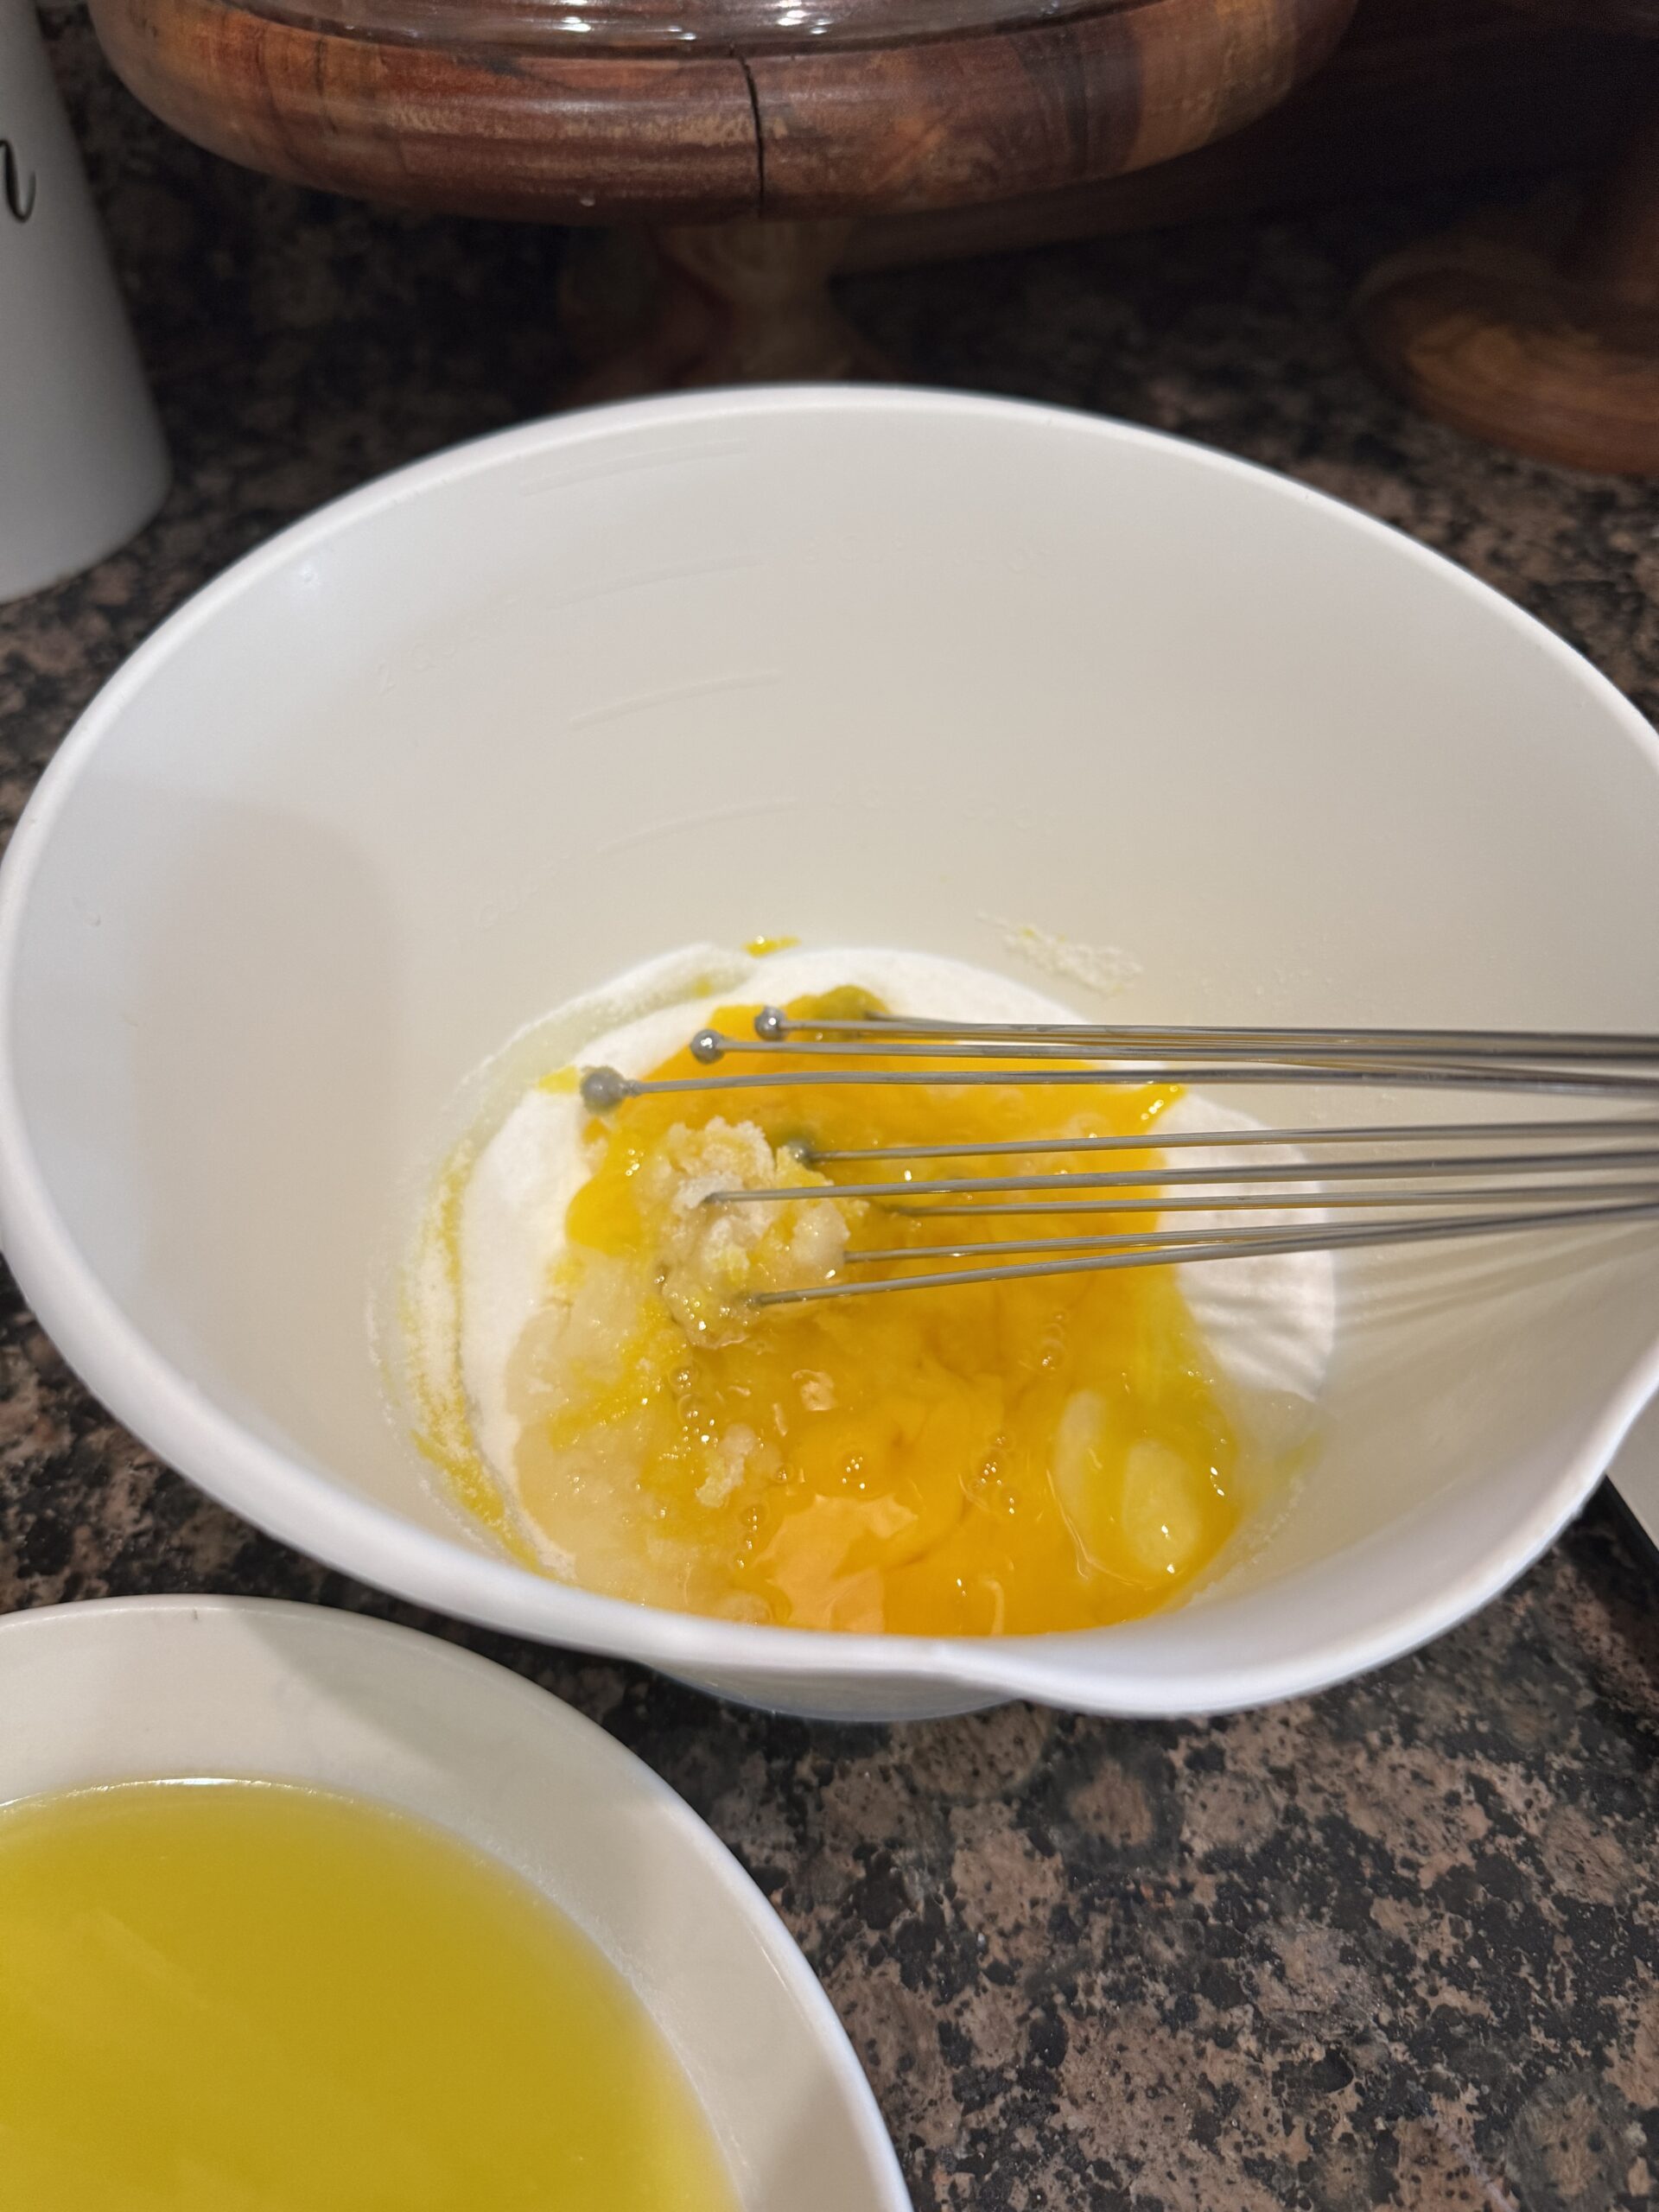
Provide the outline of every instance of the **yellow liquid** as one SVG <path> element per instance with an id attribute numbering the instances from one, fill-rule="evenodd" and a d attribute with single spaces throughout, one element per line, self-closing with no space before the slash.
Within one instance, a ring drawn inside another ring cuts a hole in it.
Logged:
<path id="1" fill-rule="evenodd" d="M 20 2212 L 737 2212 L 736 2200 L 691 2089 L 632 1993 L 584 1937 L 517 1876 L 433 1828 L 364 1802 L 284 1785 L 144 1783 L 26 1802 L 0 1811 L 0 2204 Z"/>
<path id="2" fill-rule="evenodd" d="M 1011 1082 L 977 1088 L 841 1086 L 633 1098 L 594 1125 L 594 1168 L 567 1210 L 568 1253 L 544 1311 L 520 1338 L 507 1379 L 523 1426 L 516 1466 L 520 1505 L 583 1584 L 639 1600 L 761 1624 L 925 1634 L 1020 1633 L 1094 1626 L 1148 1611 L 1181 1592 L 1214 1560 L 1236 1528 L 1245 1470 L 1172 1269 L 1042 1276 L 996 1284 L 756 1309 L 747 1294 L 811 1280 L 814 1255 L 845 1280 L 845 1249 L 873 1249 L 1151 1227 L 1152 1216 L 996 1217 L 942 1223 L 835 1200 L 832 1180 L 942 1177 L 1155 1163 L 1156 1120 L 1178 1094 L 1169 1088 L 1045 1088 Z M 822 1150 L 938 1141 L 1032 1141 L 1082 1135 L 1144 1137 L 1147 1145 L 1100 1162 L 1033 1154 L 811 1170 L 767 1149 L 804 1141 Z M 683 1193 L 751 1172 L 760 1184 L 812 1186 L 808 1201 L 700 1211 Z M 875 1003 L 850 990 L 794 1002 L 798 1016 L 861 1014 Z M 740 1251 L 698 1241 L 724 1214 L 738 1236 L 765 1230 Z M 751 1035 L 754 1007 L 725 1007 L 713 1027 Z M 653 1072 L 670 1078 L 707 1072 L 681 1052 Z"/>

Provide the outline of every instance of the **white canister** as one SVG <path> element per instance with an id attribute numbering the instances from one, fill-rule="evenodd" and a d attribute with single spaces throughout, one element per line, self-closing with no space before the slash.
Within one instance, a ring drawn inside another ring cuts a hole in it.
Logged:
<path id="1" fill-rule="evenodd" d="M 160 426 L 112 274 L 75 145 L 50 69 L 31 0 L 0 0 L 0 603 L 82 570 L 120 544 L 153 515 L 167 488 L 169 466 Z"/>

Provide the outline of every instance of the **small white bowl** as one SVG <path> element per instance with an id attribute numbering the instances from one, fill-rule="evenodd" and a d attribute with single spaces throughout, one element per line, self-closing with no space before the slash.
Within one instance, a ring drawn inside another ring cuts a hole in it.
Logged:
<path id="1" fill-rule="evenodd" d="M 1659 747 L 1649 728 L 1580 658 L 1469 575 L 1336 502 L 1217 454 L 1083 416 L 935 393 L 795 390 L 697 395 L 540 423 L 440 456 L 354 493 L 249 556 L 167 623 L 98 697 L 41 783 L 0 874 L 0 1235 L 41 1320 L 96 1393 L 161 1455 L 264 1529 L 374 1584 L 499 1628 L 645 1661 L 717 1689 L 801 1711 L 874 1717 L 946 1712 L 1018 1694 L 1088 1710 L 1178 1715 L 1303 1692 L 1393 1656 L 1459 1620 L 1521 1571 L 1582 1503 L 1659 1376 L 1659 1237 L 1631 1239 L 1597 1266 L 1535 1250 L 1441 1262 L 1388 1254 L 1351 1267 L 1320 1443 L 1294 1505 L 1259 1548 L 1185 1608 L 1093 1633 L 973 1643 L 781 1631 L 641 1609 L 538 1577 L 502 1556 L 454 1509 L 385 1408 L 364 1313 L 389 1237 L 411 1226 L 467 1074 L 546 1008 L 675 945 L 790 930 L 810 944 L 909 946 L 1021 973 L 1020 925 L 1132 956 L 1124 1018 L 1659 1028 Z"/>
<path id="2" fill-rule="evenodd" d="M 436 1824 L 512 1866 L 579 1925 L 633 1986 L 690 2077 L 721 2146 L 744 2212 L 908 2212 L 910 2200 L 872 2093 L 830 2002 L 787 1931 L 734 1858 L 667 1785 L 600 1729 L 547 1694 L 484 1660 L 416 1632 L 315 1607 L 231 1599 L 162 1598 L 72 1605 L 0 1620 L 0 1802 L 123 1782 L 197 1777 L 274 1780 L 359 1795 Z"/>

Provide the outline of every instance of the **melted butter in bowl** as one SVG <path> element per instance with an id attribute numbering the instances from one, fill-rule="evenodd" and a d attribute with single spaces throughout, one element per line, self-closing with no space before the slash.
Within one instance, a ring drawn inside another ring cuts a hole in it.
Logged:
<path id="1" fill-rule="evenodd" d="M 33 2212 L 105 2212 L 143 2203 L 177 2212 L 368 2212 L 379 2206 L 458 2212 L 737 2212 L 737 2199 L 696 2099 L 641 2002 L 586 1937 L 517 1874 L 440 1829 L 361 1800 L 288 1784 L 143 1783 L 26 1800 L 0 1813 L 0 2199 Z"/>
<path id="2" fill-rule="evenodd" d="M 1177 1268 L 1072 1274 L 758 1310 L 750 1294 L 836 1279 L 850 1251 L 938 1242 L 940 1225 L 836 1193 L 799 1152 L 941 1141 L 1042 1143 L 1060 1135 L 1145 1136 L 1122 1166 L 1155 1164 L 1159 1120 L 1173 1109 L 1190 1125 L 1205 1103 L 1154 1085 L 1084 1090 L 1009 1084 L 970 1089 L 786 1086 L 630 1099 L 601 1122 L 583 1112 L 569 1067 L 528 1089 L 462 1177 L 449 1259 L 459 1333 L 447 1425 L 467 1428 L 521 1539 L 546 1568 L 588 1587 L 647 1604 L 760 1624 L 931 1635 L 1023 1633 L 1105 1625 L 1174 1601 L 1213 1570 L 1287 1484 L 1293 1454 L 1260 1433 L 1254 1409 L 1316 1392 L 1330 1344 L 1331 1263 L 1313 1255 L 1252 1300 L 1248 1262 L 1227 1265 L 1239 1301 L 1192 1300 Z M 962 1019 L 1068 1019 L 1069 1010 L 1001 978 L 914 954 L 816 954 L 769 957 L 764 989 L 804 1017 L 887 1009 Z M 597 1038 L 582 1055 L 643 1076 L 696 1075 L 684 1042 L 702 1021 L 741 1034 L 760 1003 L 735 999 L 671 1008 Z M 712 1191 L 788 1187 L 804 1195 L 765 1204 L 708 1206 Z M 971 1225 L 974 1238 L 1037 1235 L 1046 1224 L 1016 1214 Z M 976 1172 L 972 1157 L 887 1169 L 895 1179 Z M 1067 1233 L 1153 1225 L 1148 1215 L 1067 1220 Z M 997 1173 L 1052 1168 L 1036 1154 L 1000 1157 Z"/>

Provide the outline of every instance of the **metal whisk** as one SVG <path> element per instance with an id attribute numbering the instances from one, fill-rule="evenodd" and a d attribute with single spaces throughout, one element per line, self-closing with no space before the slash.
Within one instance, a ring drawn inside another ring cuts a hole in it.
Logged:
<path id="1" fill-rule="evenodd" d="M 711 1070 L 735 1055 L 759 1063 L 784 1055 L 825 1065 L 737 1070 L 660 1081 L 631 1079 L 607 1067 L 586 1071 L 580 1089 L 588 1110 L 601 1116 L 632 1098 L 673 1093 L 868 1086 L 1214 1087 L 1281 1085 L 1535 1095 L 1630 1110 L 1560 1113 L 1551 1118 L 1275 1128 L 901 1144 L 858 1149 L 793 1147 L 804 1169 L 863 1169 L 875 1179 L 831 1179 L 835 1197 L 866 1200 L 901 1217 L 962 1221 L 1020 1217 L 1276 1213 L 1306 1217 L 1293 1227 L 1243 1223 L 855 1248 L 845 1254 L 846 1278 L 754 1295 L 759 1306 L 1226 1258 L 1389 1245 L 1659 1219 L 1659 1035 L 1442 1029 L 1201 1027 L 934 1021 L 899 1018 L 799 1019 L 767 1007 L 747 1039 L 704 1029 L 690 1041 L 692 1058 Z M 1084 1164 L 1043 1173 L 916 1174 L 912 1162 L 986 1161 L 1000 1155 L 1068 1157 Z M 714 1192 L 708 1205 L 761 1205 L 827 1195 L 823 1184 Z M 1198 1158 L 1205 1150 L 1278 1147 L 1303 1156 L 1222 1167 Z M 1095 1167 L 1103 1154 L 1175 1155 L 1151 1166 Z M 927 1270 L 869 1277 L 863 1269 L 920 1262 Z"/>

